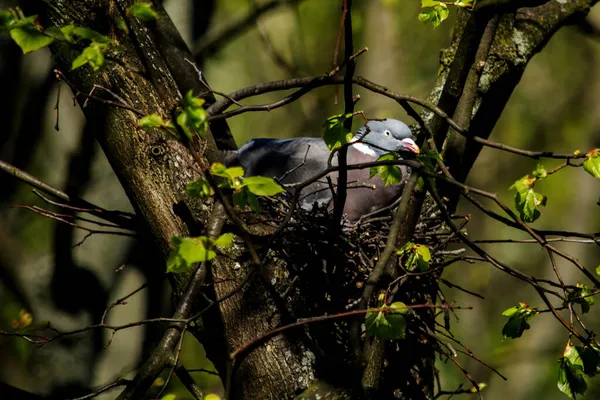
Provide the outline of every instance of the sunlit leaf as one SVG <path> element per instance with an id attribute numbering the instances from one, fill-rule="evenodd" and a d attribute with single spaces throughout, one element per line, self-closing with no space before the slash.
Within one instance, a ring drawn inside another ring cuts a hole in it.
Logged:
<path id="1" fill-rule="evenodd" d="M 588 158 L 584 161 L 583 166 L 584 170 L 594 177 L 600 179 L 600 149 L 595 149 L 590 152 L 586 154 Z"/>
<path id="2" fill-rule="evenodd" d="M 273 179 L 268 177 L 260 176 L 252 176 L 244 178 L 243 182 L 243 186 L 246 186 L 250 192 L 256 195 L 263 196 L 273 196 L 284 191 L 284 189 Z"/>
<path id="3" fill-rule="evenodd" d="M 88 64 L 96 71 L 103 65 L 104 61 L 104 57 L 103 52 L 105 49 L 105 45 L 102 45 L 96 42 L 92 42 L 89 46 L 85 48 L 81 54 L 72 62 L 72 70 L 76 69 L 84 65 Z"/>
<path id="4" fill-rule="evenodd" d="M 535 192 L 534 187 L 536 179 L 535 177 L 530 177 L 527 175 L 514 183 L 509 189 L 516 190 L 515 197 L 515 208 L 519 211 L 521 219 L 525 222 L 533 222 L 539 218 L 540 214 L 539 207 L 546 205 L 547 200 L 546 196 Z"/>
<path id="5" fill-rule="evenodd" d="M 544 167 L 543 165 L 538 165 L 535 171 L 533 171 L 533 176 L 538 179 L 539 179 L 547 177 L 547 171 Z"/>
<path id="6" fill-rule="evenodd" d="M 525 303 L 520 303 L 518 306 L 512 307 L 506 310 L 501 314 L 505 316 L 510 318 L 503 327 L 502 332 L 504 338 L 517 338 L 521 337 L 524 331 L 530 328 L 528 321 L 536 315 L 537 315 L 537 311 L 528 307 Z"/>
<path id="7" fill-rule="evenodd" d="M 188 124 L 188 114 L 185 112 L 181 112 L 176 118 L 176 122 L 177 124 L 182 130 L 189 141 L 192 141 L 193 137 L 193 132 L 189 129 Z"/>
<path id="8" fill-rule="evenodd" d="M 230 177 L 227 174 L 227 168 L 224 164 L 217 162 L 216 162 L 211 165 L 210 169 L 210 173 L 213 175 L 222 177 L 226 178 Z"/>
<path id="9" fill-rule="evenodd" d="M 54 41 L 54 38 L 48 36 L 41 32 L 33 26 L 27 26 L 22 28 L 15 28 L 10 30 L 10 36 L 22 50 L 24 54 L 40 49 L 49 45 Z"/>
<path id="10" fill-rule="evenodd" d="M 378 337 L 383 340 L 390 340 L 405 339 L 406 320 L 402 314 L 406 314 L 406 306 L 402 303 L 398 302 L 393 304 L 392 306 L 383 306 L 379 312 L 368 312 L 366 318 L 365 324 L 367 331 L 367 335 Z"/>
<path id="11" fill-rule="evenodd" d="M 418 20 L 423 23 L 431 23 L 434 28 L 438 27 L 444 20 L 448 18 L 449 14 L 449 10 L 447 6 L 442 2 L 437 2 L 433 7 L 423 10 L 418 16 Z"/>
<path id="12" fill-rule="evenodd" d="M 216 252 L 212 249 L 208 248 L 210 243 L 210 239 L 204 236 L 198 237 L 173 237 L 172 242 L 174 247 L 169 256 L 167 263 L 167 272 L 178 273 L 184 272 L 190 269 L 194 263 L 205 261 L 209 261 L 216 256 Z"/>
<path id="13" fill-rule="evenodd" d="M 587 383 L 586 383 L 583 371 L 583 363 L 576 349 L 572 346 L 568 345 L 565 349 L 564 353 L 564 357 L 559 360 L 559 373 L 557 385 L 560 390 L 572 399 L 575 399 L 577 394 L 584 394 L 587 388 Z"/>
<path id="14" fill-rule="evenodd" d="M 217 238 L 214 242 L 214 245 L 224 248 L 228 248 L 232 246 L 234 234 L 232 233 L 225 233 Z"/>
<path id="15" fill-rule="evenodd" d="M 138 120 L 138 126 L 143 129 L 162 128 L 172 128 L 173 126 L 170 121 L 165 121 L 160 115 L 156 114 L 151 114 L 143 117 Z"/>
<path id="16" fill-rule="evenodd" d="M 386 186 L 393 184 L 399 184 L 402 180 L 402 171 L 398 166 L 394 165 L 382 165 L 380 166 L 370 167 L 370 178 L 378 174 Z M 397 159 L 395 155 L 391 153 L 387 153 L 379 157 L 377 161 L 391 160 L 395 160 Z"/>
<path id="17" fill-rule="evenodd" d="M 422 8 L 433 7 L 439 5 L 440 1 L 430 0 L 421 0 L 421 6 Z"/>
<path id="18" fill-rule="evenodd" d="M 329 150 L 333 150 L 345 144 L 349 143 L 353 136 L 351 132 L 344 127 L 344 122 L 353 115 L 351 114 L 345 114 L 341 115 L 337 115 L 330 117 L 323 123 L 324 133 L 323 138 Z"/>
<path id="19" fill-rule="evenodd" d="M 431 254 L 429 249 L 427 246 L 410 242 L 407 242 L 401 249 L 397 251 L 397 255 L 406 257 L 403 265 L 405 269 L 410 271 L 415 269 L 415 268 L 421 271 L 426 271 L 429 267 L 429 263 L 431 259 Z"/>
<path id="20" fill-rule="evenodd" d="M 153 8 L 152 4 L 147 2 L 136 2 L 127 9 L 127 15 L 131 15 L 141 20 L 146 21 L 156 20 L 158 18 L 158 14 Z"/>

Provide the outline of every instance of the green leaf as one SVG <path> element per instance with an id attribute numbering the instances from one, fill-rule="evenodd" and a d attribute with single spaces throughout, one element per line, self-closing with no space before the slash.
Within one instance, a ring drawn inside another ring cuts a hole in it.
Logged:
<path id="1" fill-rule="evenodd" d="M 435 8 L 438 10 L 438 13 L 440 21 L 438 25 L 435 25 L 434 23 L 434 27 L 436 27 L 440 25 L 444 20 L 448 18 L 449 14 L 449 10 L 446 4 L 442 3 L 439 3 L 441 4 Z"/>
<path id="2" fill-rule="evenodd" d="M 595 149 L 585 155 L 589 158 L 584 161 L 583 166 L 584 170 L 594 177 L 600 179 L 600 149 Z"/>
<path id="3" fill-rule="evenodd" d="M 242 185 L 248 188 L 249 192 L 261 196 L 273 196 L 284 191 L 284 189 L 273 179 L 268 177 L 260 176 L 252 176 L 244 178 Z"/>
<path id="4" fill-rule="evenodd" d="M 421 7 L 423 8 L 432 7 L 436 6 L 440 4 L 440 1 L 430 0 L 421 0 Z"/>
<path id="5" fill-rule="evenodd" d="M 459 0 L 454 2 L 454 5 L 458 7 L 465 8 L 471 8 L 473 5 L 473 1 L 475 0 Z"/>
<path id="6" fill-rule="evenodd" d="M 392 306 L 383 306 L 379 312 L 368 312 L 367 314 L 365 323 L 368 336 L 376 336 L 383 340 L 391 340 L 404 339 L 405 337 L 406 321 L 403 315 L 407 312 L 406 306 L 402 303 L 398 302 L 399 303 L 393 303 Z"/>
<path id="7" fill-rule="evenodd" d="M 564 352 L 564 356 L 559 361 L 559 373 L 557 385 L 560 390 L 572 399 L 576 399 L 576 394 L 584 394 L 587 388 L 587 383 L 586 383 L 583 371 L 583 363 L 577 351 L 573 346 L 567 345 Z"/>
<path id="8" fill-rule="evenodd" d="M 174 128 L 173 124 L 169 121 L 165 121 L 160 115 L 156 114 L 151 114 L 143 117 L 138 120 L 138 126 L 143 129 L 162 128 Z"/>
<path id="9" fill-rule="evenodd" d="M 216 162 L 211 165 L 210 169 L 210 173 L 213 175 L 222 177 L 226 178 L 230 178 L 229 177 L 227 173 L 227 168 L 224 164 L 217 162 Z"/>
<path id="10" fill-rule="evenodd" d="M 524 331 L 530 328 L 528 321 L 536 315 L 537 315 L 537 311 L 528 307 L 525 303 L 520 303 L 519 306 L 509 308 L 502 313 L 503 316 L 509 317 L 509 319 L 503 327 L 502 332 L 504 338 L 516 338 L 521 337 Z"/>
<path id="11" fill-rule="evenodd" d="M 126 22 L 124 18 L 120 16 L 116 16 L 115 19 L 115 23 L 117 27 L 117 28 L 126 33 L 129 33 L 129 29 Z"/>
<path id="12" fill-rule="evenodd" d="M 94 71 L 98 70 L 104 63 L 104 57 L 103 53 L 106 45 L 102 45 L 96 42 L 92 42 L 89 46 L 85 48 L 81 54 L 72 62 L 72 71 L 84 65 L 88 64 L 92 67 Z"/>
<path id="13" fill-rule="evenodd" d="M 596 274 L 600 275 L 600 266 L 599 264 L 596 268 Z"/>
<path id="14" fill-rule="evenodd" d="M 0 10 L 0 28 L 3 28 L 0 32 L 4 31 L 8 29 L 17 22 L 18 18 L 15 13 L 14 10 L 10 9 L 11 10 Z"/>
<path id="15" fill-rule="evenodd" d="M 399 184 L 402 180 L 402 173 L 401 169 L 397 166 L 393 165 L 382 165 L 380 166 L 370 167 L 370 178 L 378 174 L 384 183 L 384 187 L 393 184 Z M 388 153 L 380 156 L 376 161 L 393 160 L 397 160 L 397 157 L 392 153 Z"/>
<path id="16" fill-rule="evenodd" d="M 424 245 L 417 245 L 416 252 L 419 258 L 419 260 L 425 263 L 425 268 L 421 268 L 426 270 L 428 266 L 431 259 L 431 255 L 430 251 L 428 247 Z"/>
<path id="17" fill-rule="evenodd" d="M 244 208 L 248 205 L 254 212 L 258 213 L 261 209 L 257 199 L 256 195 L 250 192 L 247 187 L 242 187 L 242 189 L 233 193 L 233 201 L 236 206 L 240 208 Z"/>
<path id="18" fill-rule="evenodd" d="M 183 101 L 183 111 L 178 116 L 176 120 L 178 125 L 180 126 L 189 140 L 192 140 L 192 130 L 201 135 L 205 133 L 208 129 L 208 115 L 202 106 L 203 106 L 206 100 L 195 97 L 192 90 L 189 90 L 185 95 Z"/>
<path id="19" fill-rule="evenodd" d="M 543 165 L 538 165 L 536 170 L 532 173 L 535 178 L 540 179 L 547 177 L 547 172 Z"/>
<path id="20" fill-rule="evenodd" d="M 595 292 L 586 285 L 578 282 L 575 289 L 569 290 L 567 294 L 567 299 L 563 304 L 565 305 L 570 302 L 581 305 L 581 312 L 585 314 L 585 313 L 589 312 L 591 305 L 595 304 L 595 298 L 591 295 Z"/>
<path id="21" fill-rule="evenodd" d="M 193 135 L 191 131 L 188 126 L 188 114 L 185 112 L 181 112 L 176 118 L 176 122 L 178 126 L 180 126 L 186 137 L 189 141 L 192 141 Z"/>
<path id="22" fill-rule="evenodd" d="M 235 206 L 240 208 L 241 209 L 245 208 L 248 204 L 248 194 L 249 192 L 244 188 L 241 190 L 233 193 L 232 199 Z"/>
<path id="23" fill-rule="evenodd" d="M 323 123 L 324 133 L 323 138 L 329 150 L 331 151 L 345 144 L 349 143 L 353 136 L 351 132 L 344 127 L 344 122 L 353 115 L 351 114 L 344 114 L 340 115 L 337 115 L 330 117 Z"/>
<path id="24" fill-rule="evenodd" d="M 423 148 L 420 153 L 416 155 L 417 160 L 421 161 L 421 162 L 425 168 L 431 171 L 434 171 L 437 165 L 437 161 L 443 161 L 441 154 L 436 150 L 432 150 L 427 148 Z"/>
<path id="25" fill-rule="evenodd" d="M 126 14 L 131 15 L 141 20 L 146 21 L 157 20 L 158 16 L 157 12 L 153 8 L 152 3 L 142 2 L 137 2 L 130 6 L 127 10 Z"/>
<path id="26" fill-rule="evenodd" d="M 22 28 L 15 28 L 10 30 L 10 36 L 22 50 L 24 54 L 40 49 L 49 45 L 54 41 L 54 38 L 48 36 L 41 32 L 33 26 L 27 26 Z"/>
<path id="27" fill-rule="evenodd" d="M 190 269 L 194 263 L 205 261 L 209 261 L 217 255 L 214 250 L 208 248 L 210 242 L 209 238 L 203 236 L 198 237 L 172 237 L 172 243 L 174 247 L 171 252 L 167 261 L 167 272 L 178 273 L 184 272 Z"/>
<path id="28" fill-rule="evenodd" d="M 206 179 L 201 178 L 194 181 L 188 183 L 186 187 L 186 192 L 189 196 L 198 198 L 202 199 L 206 199 L 214 195 L 214 190 L 210 184 Z"/>
<path id="29" fill-rule="evenodd" d="M 418 15 L 418 20 L 423 23 L 432 23 L 434 28 L 438 27 L 444 20 L 448 18 L 449 14 L 449 8 L 443 3 L 439 2 L 431 8 L 425 10 Z"/>
<path id="30" fill-rule="evenodd" d="M 176 400 L 176 395 L 174 394 L 168 394 L 164 396 L 159 400 Z"/>
<path id="31" fill-rule="evenodd" d="M 592 377 L 600 374 L 600 349 L 594 346 L 575 346 L 576 349 L 583 364 L 584 372 L 587 376 Z"/>
<path id="32" fill-rule="evenodd" d="M 431 259 L 431 254 L 429 249 L 426 245 L 415 244 L 411 242 L 407 242 L 401 249 L 397 251 L 397 255 L 402 256 L 408 255 L 404 264 L 404 268 L 409 271 L 413 270 L 416 268 L 421 271 L 426 271 L 429 267 L 429 263 Z"/>
<path id="33" fill-rule="evenodd" d="M 224 248 L 228 248 L 232 246 L 234 234 L 232 233 L 225 233 L 217 238 L 214 242 L 215 245 Z"/>
<path id="34" fill-rule="evenodd" d="M 107 44 L 113 42 L 110 38 L 99 33 L 94 30 L 88 28 L 82 27 L 76 27 L 71 25 L 68 29 L 72 34 L 72 35 L 77 36 L 82 39 L 86 39 L 95 42 L 103 44 Z M 63 27 L 63 33 L 68 30 Z"/>
<path id="35" fill-rule="evenodd" d="M 512 189 L 516 190 L 515 197 L 515 208 L 519 211 L 521 219 L 525 222 L 533 222 L 539 218 L 540 214 L 539 207 L 546 205 L 547 200 L 546 196 L 535 192 L 534 187 L 536 179 L 535 177 L 531 178 L 527 175 L 516 182 L 508 189 Z"/>
<path id="36" fill-rule="evenodd" d="M 237 167 L 233 167 L 227 168 L 226 172 L 228 176 L 232 179 L 240 177 L 243 177 L 244 173 L 244 169 L 243 167 L 235 166 Z"/>

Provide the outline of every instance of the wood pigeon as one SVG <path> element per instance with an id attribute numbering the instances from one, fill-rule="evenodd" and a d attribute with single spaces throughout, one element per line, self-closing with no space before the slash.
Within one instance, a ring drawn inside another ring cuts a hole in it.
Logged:
<path id="1" fill-rule="evenodd" d="M 300 183 L 327 169 L 330 151 L 322 138 L 297 138 L 284 140 L 264 138 L 257 138 L 249 141 L 236 152 L 236 161 L 244 167 L 246 176 L 265 176 L 277 179 L 284 184 Z M 347 165 L 376 161 L 381 155 L 391 151 L 418 154 L 420 150 L 411 137 L 411 132 L 408 126 L 400 121 L 392 119 L 369 121 L 356 132 L 347 151 Z M 378 174 L 370 178 L 370 169 L 347 170 L 347 195 L 344 211 L 347 219 L 353 221 L 364 215 L 372 213 L 391 204 L 400 197 L 404 182 L 408 175 L 408 167 L 401 166 L 403 178 L 401 183 L 385 186 Z M 327 179 L 325 177 L 301 190 L 298 202 L 303 209 L 311 210 L 315 203 L 320 206 L 327 204 L 332 208 L 332 193 Z M 338 172 L 331 172 L 329 176 L 334 186 L 337 184 Z M 332 159 L 332 165 L 338 165 L 338 158 L 336 154 Z"/>

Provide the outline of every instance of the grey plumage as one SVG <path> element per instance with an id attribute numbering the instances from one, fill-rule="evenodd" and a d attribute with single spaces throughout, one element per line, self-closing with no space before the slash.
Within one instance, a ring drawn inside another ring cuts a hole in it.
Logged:
<path id="1" fill-rule="evenodd" d="M 245 168 L 246 176 L 260 175 L 279 179 L 284 184 L 300 183 L 327 169 L 330 152 L 322 138 L 299 138 L 283 140 L 259 138 L 251 140 L 237 151 L 237 161 Z M 348 147 L 347 160 L 348 165 L 357 164 L 376 161 L 379 156 L 391 151 L 418 153 L 419 149 L 412 140 L 410 129 L 401 121 L 390 119 L 382 121 L 370 121 L 358 130 L 352 141 L 356 142 Z M 356 220 L 361 216 L 378 210 L 390 204 L 400 196 L 403 184 L 385 186 L 379 176 L 369 177 L 370 169 L 348 170 L 348 183 L 347 196 L 344 212 L 349 220 Z M 302 190 L 300 194 L 300 206 L 309 210 L 315 202 L 321 205 L 331 203 L 332 195 L 327 179 L 323 177 Z M 338 173 L 333 171 L 329 176 L 334 185 L 337 183 Z M 401 167 L 404 180 L 408 172 L 407 167 Z M 332 165 L 337 165 L 337 155 L 332 158 Z"/>

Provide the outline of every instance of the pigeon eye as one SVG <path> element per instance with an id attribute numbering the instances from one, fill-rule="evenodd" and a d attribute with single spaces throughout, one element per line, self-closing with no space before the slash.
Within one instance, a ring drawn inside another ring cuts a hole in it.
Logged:
<path id="1" fill-rule="evenodd" d="M 383 132 L 385 133 L 384 134 L 387 136 L 391 136 L 391 132 L 387 130 Z"/>

